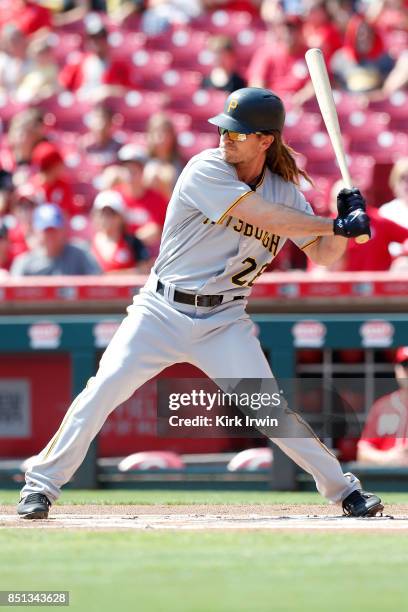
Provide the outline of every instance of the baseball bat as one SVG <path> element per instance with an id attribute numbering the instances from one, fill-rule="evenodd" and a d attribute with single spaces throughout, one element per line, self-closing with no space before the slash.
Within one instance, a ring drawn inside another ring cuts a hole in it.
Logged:
<path id="1" fill-rule="evenodd" d="M 305 57 L 321 113 L 332 145 L 345 187 L 349 189 L 353 187 L 351 178 L 346 159 L 338 118 L 331 87 L 324 59 L 321 50 L 317 48 L 311 48 L 306 52 Z M 369 240 L 369 235 L 365 234 L 357 237 L 356 242 L 362 244 Z"/>

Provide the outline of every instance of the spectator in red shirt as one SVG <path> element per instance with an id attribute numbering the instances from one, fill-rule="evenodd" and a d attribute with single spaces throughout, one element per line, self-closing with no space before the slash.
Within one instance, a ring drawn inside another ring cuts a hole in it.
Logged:
<path id="1" fill-rule="evenodd" d="M 253 55 L 248 71 L 248 79 L 250 86 L 269 88 L 276 92 L 279 96 L 284 98 L 289 94 L 299 91 L 307 82 L 309 78 L 307 66 L 304 57 L 306 49 L 302 35 L 302 22 L 300 18 L 295 16 L 287 16 L 282 23 L 274 25 L 274 29 L 269 32 L 269 40 Z"/>
<path id="2" fill-rule="evenodd" d="M 332 56 L 337 49 L 342 45 L 342 39 L 338 28 L 332 21 L 328 6 L 327 0 L 305 0 L 304 4 L 305 8 L 305 17 L 303 27 L 303 36 L 308 48 L 317 47 L 321 49 L 327 64 L 329 64 Z"/>
<path id="3" fill-rule="evenodd" d="M 148 246 L 152 255 L 156 255 L 159 246 L 167 208 L 167 202 L 161 193 L 144 185 L 144 170 L 147 159 L 147 153 L 137 145 L 129 144 L 119 150 L 118 158 L 128 172 L 128 177 L 126 182 L 114 188 L 123 196 L 127 209 L 127 223 L 131 232 Z"/>
<path id="4" fill-rule="evenodd" d="M 40 142 L 33 151 L 32 160 L 33 165 L 38 169 L 38 173 L 31 179 L 31 183 L 34 187 L 39 197 L 45 202 L 52 202 L 56 204 L 69 216 L 71 216 L 78 212 L 74 202 L 71 184 L 66 176 L 66 170 L 63 159 L 57 148 L 51 142 Z"/>
<path id="5" fill-rule="evenodd" d="M 106 273 L 124 273 L 147 272 L 150 268 L 151 263 L 148 251 L 143 242 L 125 231 L 126 217 L 127 212 L 125 203 L 120 193 L 113 191 L 102 191 L 95 199 L 93 209 L 93 220 L 96 230 L 92 240 L 92 252 L 102 270 Z"/>
<path id="6" fill-rule="evenodd" d="M 108 95 L 122 95 L 124 91 L 132 86 L 131 73 L 129 63 L 123 60 L 112 57 L 112 51 L 108 42 L 108 33 L 100 17 L 95 14 L 89 14 L 85 20 L 86 36 L 86 51 L 77 55 L 72 63 L 66 64 L 60 75 L 60 83 L 67 89 L 78 92 L 85 99 L 101 99 Z"/>
<path id="7" fill-rule="evenodd" d="M 308 263 L 308 269 L 313 271 L 330 269 L 330 270 L 351 272 L 356 271 L 382 271 L 389 270 L 393 260 L 392 255 L 389 250 L 392 243 L 403 243 L 408 237 L 408 230 L 393 222 L 380 216 L 376 208 L 368 206 L 367 211 L 371 221 L 371 239 L 362 245 L 353 240 L 349 241 L 345 254 L 334 265 L 329 268 L 314 265 Z M 336 202 L 337 194 L 343 187 L 342 181 L 338 181 L 332 188 L 331 196 L 330 209 L 333 214 L 337 214 L 337 207 Z"/>
<path id="8" fill-rule="evenodd" d="M 401 347 L 396 353 L 394 370 L 399 389 L 388 395 L 383 396 L 375 402 L 370 411 L 363 431 L 357 447 L 357 460 L 366 463 L 381 465 L 393 465 L 408 466 L 408 347 Z"/>
<path id="9" fill-rule="evenodd" d="M 51 28 L 52 24 L 52 14 L 50 10 L 40 5 L 39 1 L 23 0 L 3 0 L 0 5 L 0 25 L 6 23 L 13 22 L 27 37 L 43 28 Z"/>
<path id="10" fill-rule="evenodd" d="M 386 78 L 394 67 L 394 61 L 386 50 L 381 36 L 377 29 L 371 25 L 360 15 L 354 15 L 349 22 L 345 34 L 345 44 L 332 56 L 331 67 L 338 85 L 343 89 L 354 92 L 367 92 L 381 89 Z"/>

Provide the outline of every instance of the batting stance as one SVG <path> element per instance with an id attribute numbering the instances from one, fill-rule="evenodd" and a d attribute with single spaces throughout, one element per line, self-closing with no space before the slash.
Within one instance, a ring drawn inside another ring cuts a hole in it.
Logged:
<path id="1" fill-rule="evenodd" d="M 169 365 L 179 362 L 190 362 L 211 378 L 269 378 L 273 376 L 245 308 L 253 284 L 289 238 L 315 262 L 324 265 L 330 264 L 342 255 L 350 238 L 369 233 L 369 220 L 364 210 L 365 202 L 358 190 L 342 190 L 338 195 L 339 215 L 335 220 L 316 216 L 297 187 L 301 174 L 307 179 L 306 173 L 297 167 L 292 150 L 281 140 L 285 114 L 282 101 L 269 90 L 258 88 L 243 88 L 232 93 L 226 100 L 224 112 L 208 120 L 219 128 L 220 147 L 204 151 L 191 159 L 180 176 L 169 204 L 159 254 L 146 284 L 127 311 L 127 315 L 104 353 L 97 372 L 69 408 L 58 431 L 38 456 L 36 463 L 27 471 L 18 511 L 23 518 L 47 518 L 50 505 L 59 497 L 61 487 L 70 479 L 83 460 L 91 442 L 113 410 L 132 395 L 135 390 Z M 351 474 L 344 475 L 336 458 L 319 440 L 305 431 L 305 438 L 272 439 L 295 462 L 314 477 L 318 491 L 332 502 L 342 503 L 345 513 L 354 516 L 372 516 L 384 509 L 378 497 L 362 491 L 359 481 Z"/>

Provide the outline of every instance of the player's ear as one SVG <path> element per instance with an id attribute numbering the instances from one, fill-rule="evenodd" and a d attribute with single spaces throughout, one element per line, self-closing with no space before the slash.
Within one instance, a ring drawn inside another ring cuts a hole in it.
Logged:
<path id="1" fill-rule="evenodd" d="M 275 140 L 275 136 L 272 134 L 263 134 L 262 137 L 262 144 L 265 151 L 269 148 L 274 141 Z"/>

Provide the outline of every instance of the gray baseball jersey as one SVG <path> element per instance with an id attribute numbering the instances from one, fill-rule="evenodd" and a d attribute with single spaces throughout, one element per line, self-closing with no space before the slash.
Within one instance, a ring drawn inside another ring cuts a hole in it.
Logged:
<path id="1" fill-rule="evenodd" d="M 182 304 L 173 300 L 170 292 L 163 295 L 157 292 L 157 276 L 165 285 L 207 294 L 247 295 L 250 291 L 252 283 L 283 246 L 285 239 L 234 217 L 234 206 L 251 192 L 251 187 L 238 180 L 234 167 L 222 160 L 219 150 L 208 150 L 192 159 L 180 176 L 168 209 L 160 253 L 146 287 L 135 297 L 127 315 L 103 355 L 98 371 L 71 405 L 59 429 L 28 470 L 22 496 L 41 491 L 52 501 L 58 498 L 62 485 L 68 481 L 84 459 L 90 443 L 114 408 L 131 396 L 134 391 L 169 365 L 186 361 L 196 366 L 212 379 L 247 377 L 269 379 L 273 377 L 269 364 L 254 333 L 252 320 L 245 311 L 245 300 L 225 300 L 218 306 L 209 308 Z M 359 486 L 357 478 L 344 475 L 335 456 L 305 427 L 305 436 L 272 439 L 290 457 L 314 477 L 318 490 L 330 500 L 338 503 Z M 282 203 L 311 213 L 311 208 L 294 186 L 266 170 L 255 188 L 266 201 Z M 315 239 L 315 235 L 294 241 L 302 248 Z"/>
<path id="2" fill-rule="evenodd" d="M 252 284 L 279 252 L 286 242 L 285 238 L 234 217 L 234 207 L 244 198 L 253 192 L 247 184 L 239 180 L 234 166 L 223 160 L 219 149 L 209 149 L 192 158 L 183 171 L 179 178 L 170 201 L 163 233 L 160 253 L 154 267 L 155 274 L 163 281 L 176 284 L 181 289 L 193 290 L 202 294 L 246 295 L 250 293 Z M 279 203 L 312 214 L 312 208 L 293 183 L 287 182 L 266 168 L 255 189 L 266 202 Z M 316 240 L 316 235 L 292 240 L 302 249 Z"/>

